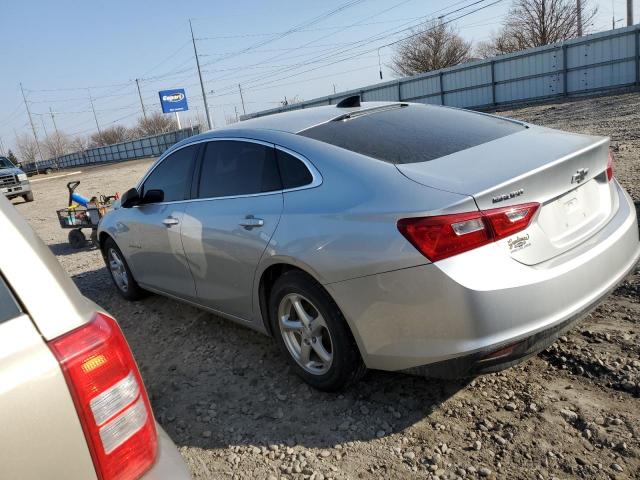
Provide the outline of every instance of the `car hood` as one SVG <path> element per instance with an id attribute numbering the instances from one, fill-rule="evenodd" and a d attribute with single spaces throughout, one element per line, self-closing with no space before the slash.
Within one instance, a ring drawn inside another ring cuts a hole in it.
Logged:
<path id="1" fill-rule="evenodd" d="M 17 175 L 25 172 L 22 171 L 22 170 L 16 167 L 12 168 L 6 168 L 0 169 L 0 175 L 8 175 L 6 174 Z"/>

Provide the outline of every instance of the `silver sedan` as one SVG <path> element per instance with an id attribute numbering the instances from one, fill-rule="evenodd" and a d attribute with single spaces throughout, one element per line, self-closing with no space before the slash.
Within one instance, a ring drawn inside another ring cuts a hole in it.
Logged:
<path id="1" fill-rule="evenodd" d="M 99 243 L 116 287 L 124 297 L 133 301 L 150 291 L 184 301 L 274 336 L 295 370 L 306 382 L 322 390 L 338 390 L 358 380 L 368 368 L 450 377 L 473 375 L 505 368 L 543 349 L 616 286 L 635 266 L 640 255 L 637 220 L 633 202 L 614 178 L 608 138 L 572 134 L 489 115 L 444 107 L 402 103 L 360 103 L 356 96 L 338 104 L 263 117 L 192 137 L 170 148 L 122 199 L 120 206 L 103 218 L 99 228 Z"/>

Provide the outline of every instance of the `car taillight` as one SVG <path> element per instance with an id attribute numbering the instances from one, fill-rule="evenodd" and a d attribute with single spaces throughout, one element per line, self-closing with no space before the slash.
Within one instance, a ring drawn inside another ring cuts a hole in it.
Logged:
<path id="1" fill-rule="evenodd" d="M 612 166 L 613 158 L 613 154 L 610 150 L 609 152 L 608 159 L 606 170 L 607 177 L 608 181 L 611 181 L 613 177 L 613 170 Z"/>
<path id="2" fill-rule="evenodd" d="M 97 313 L 91 322 L 49 342 L 50 347 L 61 366 L 81 422 L 98 477 L 103 480 L 139 478 L 155 461 L 157 446 L 157 434 L 150 404 L 137 366 L 127 343 L 115 320 L 101 313 Z"/>
<path id="3" fill-rule="evenodd" d="M 538 202 L 474 212 L 426 217 L 405 218 L 398 221 L 397 226 L 399 230 L 411 244 L 430 260 L 435 262 L 493 242 L 512 235 L 527 228 L 539 206 Z"/>

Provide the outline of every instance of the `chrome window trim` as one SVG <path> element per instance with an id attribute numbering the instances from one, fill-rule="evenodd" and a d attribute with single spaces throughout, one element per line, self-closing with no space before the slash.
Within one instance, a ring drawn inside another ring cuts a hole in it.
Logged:
<path id="1" fill-rule="evenodd" d="M 137 208 L 149 205 L 169 205 L 190 202 L 244 198 L 280 194 L 307 189 L 314 188 L 320 186 L 323 182 L 321 174 L 310 161 L 300 154 L 285 147 L 269 142 L 249 138 L 237 137 L 218 137 L 204 139 L 189 143 L 173 150 L 160 157 L 152 167 L 138 183 L 135 189 L 139 190 L 142 185 L 159 164 L 172 154 L 184 148 L 202 143 L 216 141 L 225 141 L 225 140 L 246 142 L 259 144 L 280 150 L 294 157 L 302 162 L 312 175 L 312 179 L 311 183 L 298 187 L 270 191 L 257 193 L 230 196 L 197 198 L 166 202 L 149 203 L 142 205 L 136 205 L 132 208 Z"/>

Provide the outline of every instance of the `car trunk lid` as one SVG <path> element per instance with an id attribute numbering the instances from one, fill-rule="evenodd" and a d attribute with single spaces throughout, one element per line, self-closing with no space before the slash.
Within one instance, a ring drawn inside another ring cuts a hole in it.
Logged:
<path id="1" fill-rule="evenodd" d="M 510 135 L 430 161 L 396 165 L 399 171 L 411 180 L 435 188 L 472 196 L 481 210 L 535 202 L 542 204 L 528 229 L 497 243 L 516 260 L 528 265 L 534 265 L 554 257 L 574 247 L 599 230 L 615 212 L 617 206 L 614 193 L 606 174 L 609 142 L 608 138 L 567 133 L 539 127 L 532 127 L 524 131 Z"/>

